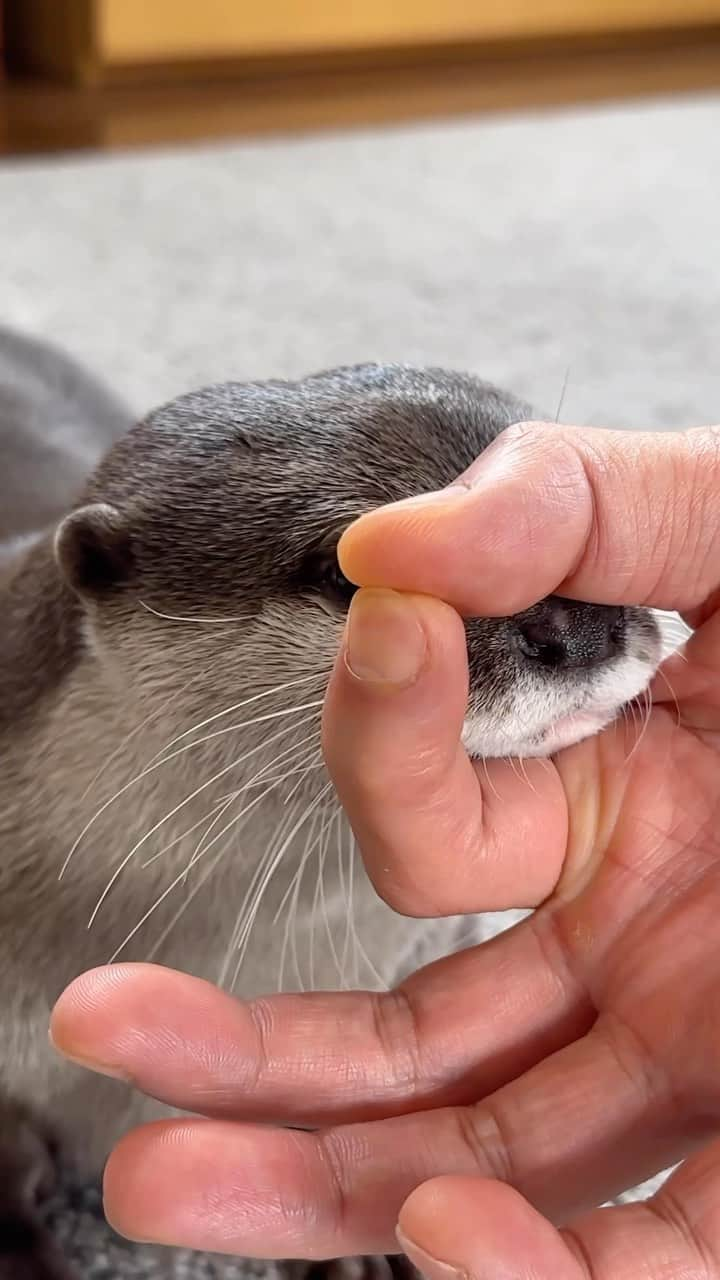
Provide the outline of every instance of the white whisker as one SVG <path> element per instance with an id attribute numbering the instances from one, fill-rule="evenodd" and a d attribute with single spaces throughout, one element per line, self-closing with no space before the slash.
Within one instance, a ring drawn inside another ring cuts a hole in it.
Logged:
<path id="1" fill-rule="evenodd" d="M 288 681 L 250 696 L 219 711 L 203 719 L 172 739 L 162 750 L 159 754 L 163 755 L 183 739 L 223 717 L 243 709 L 249 705 L 266 698 L 275 696 L 291 688 L 297 687 L 318 679 L 317 674 L 313 673 L 310 675 Z M 319 699 L 320 706 L 323 699 Z"/>
<path id="2" fill-rule="evenodd" d="M 232 955 L 237 950 L 244 935 L 248 918 L 248 912 L 252 910 L 256 889 L 273 859 L 274 854 L 297 813 L 300 802 L 278 823 L 274 833 L 265 851 L 258 861 L 254 869 L 239 909 L 234 926 L 217 979 L 218 985 L 224 986 L 226 982 Z"/>
<path id="3" fill-rule="evenodd" d="M 185 879 L 188 867 L 184 867 L 133 928 L 113 954 L 109 963 L 113 963 L 124 948 L 172 891 L 175 887 Z M 268 789 L 252 801 L 208 844 L 203 852 L 203 856 L 229 829 L 246 816 L 273 790 L 276 784 L 272 784 Z M 153 950 L 154 954 L 170 932 L 169 927 L 163 934 L 160 941 Z M 194 896 L 194 891 L 182 906 L 184 911 Z M 182 912 L 172 920 L 171 927 L 175 924 Z"/>
<path id="4" fill-rule="evenodd" d="M 638 751 L 645 736 L 650 722 L 652 711 L 652 703 L 649 690 L 645 690 L 643 694 L 642 712 L 638 700 L 633 700 L 633 727 L 636 728 L 635 713 L 635 703 L 638 702 L 637 711 L 640 716 L 640 729 L 635 742 L 626 759 L 626 764 L 630 764 L 634 756 Z"/>
<path id="5" fill-rule="evenodd" d="M 387 983 L 375 967 L 359 937 L 353 920 L 352 925 L 353 938 L 355 946 L 356 964 L 358 955 L 364 962 L 373 978 L 381 990 L 387 990 Z M 355 854 L 357 850 L 357 844 L 354 835 L 351 835 L 351 876 L 354 872 Z M 356 966 L 355 973 L 355 983 L 359 987 L 359 973 Z"/>
<path id="6" fill-rule="evenodd" d="M 331 782 L 327 783 L 315 798 L 311 800 L 299 818 L 282 841 L 265 873 L 257 894 L 247 923 L 244 928 L 237 962 L 230 990 L 234 989 L 244 957 L 253 925 L 262 899 L 275 871 L 282 861 L 287 850 L 292 841 L 305 822 L 314 812 L 332 786 Z"/>
<path id="7" fill-rule="evenodd" d="M 162 857 L 170 850 L 192 833 L 200 826 L 205 823 L 220 809 L 236 796 L 237 792 L 223 795 L 210 810 L 199 819 L 141 864 L 142 870 L 146 869 Z"/>
<path id="8" fill-rule="evenodd" d="M 256 615 L 248 614 L 225 618 L 220 618 L 201 616 L 194 616 L 174 615 L 160 611 L 138 597 L 136 602 L 151 615 L 163 620 L 183 623 L 232 624 L 252 620 Z"/>
<path id="9" fill-rule="evenodd" d="M 160 827 L 205 790 L 259 751 L 266 748 L 272 741 L 283 734 L 282 730 L 266 742 L 262 742 L 241 756 L 232 761 L 199 786 L 175 806 L 152 826 L 133 846 L 112 874 L 93 911 L 87 927 L 91 928 L 103 903 L 122 872 L 137 852 Z M 314 717 L 308 717 L 296 727 L 308 722 Z"/>
<path id="10" fill-rule="evenodd" d="M 660 667 L 656 674 L 660 676 L 666 685 L 675 705 L 677 720 L 677 725 L 679 729 L 682 725 L 682 716 L 679 702 L 672 685 L 662 667 Z"/>
<path id="11" fill-rule="evenodd" d="M 127 782 L 108 799 L 85 825 L 70 850 L 60 871 L 59 880 L 63 877 L 72 858 L 82 840 L 94 824 L 110 806 L 131 788 L 167 763 L 190 750 L 199 743 L 194 741 L 178 749 L 170 755 L 164 755 Z M 230 726 L 232 730 L 241 730 L 279 718 L 288 717 L 309 709 L 315 710 L 322 704 L 320 700 L 264 714 L 243 723 Z M 226 771 L 248 758 L 246 754 L 227 767 Z M 265 743 L 260 743 L 248 755 L 262 749 Z M 210 734 L 204 741 L 210 740 L 216 734 Z"/>
<path id="12" fill-rule="evenodd" d="M 339 979 L 341 975 L 340 963 L 329 915 L 325 890 L 324 875 L 327 856 L 329 849 L 332 827 L 342 813 L 338 805 L 331 821 L 327 827 L 326 837 L 321 848 L 319 857 L 318 878 L 320 889 L 320 899 L 322 915 L 331 956 L 334 963 Z M 311 971 L 311 987 L 315 986 L 314 977 Z M 311 954 L 311 969 L 312 971 L 312 952 Z"/>
<path id="13" fill-rule="evenodd" d="M 240 944 L 249 919 L 248 913 L 253 911 L 255 887 L 272 860 L 274 852 L 295 815 L 298 805 L 281 819 L 267 848 L 254 870 L 239 910 L 218 979 L 222 986 L 226 979 L 232 953 Z M 314 733 L 309 735 L 298 744 L 294 744 L 266 765 L 265 769 L 275 767 L 283 757 L 290 755 L 291 759 L 299 755 L 309 742 L 320 737 L 319 727 Z M 277 780 L 278 786 L 298 770 L 288 769 Z M 303 764 L 299 771 L 305 772 Z"/>

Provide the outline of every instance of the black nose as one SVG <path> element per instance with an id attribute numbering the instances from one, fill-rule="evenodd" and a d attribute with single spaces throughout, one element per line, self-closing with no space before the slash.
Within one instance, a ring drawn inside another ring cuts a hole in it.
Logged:
<path id="1" fill-rule="evenodd" d="M 518 617 L 516 635 L 518 648 L 529 662 L 547 667 L 568 669 L 588 668 L 602 663 L 624 651 L 625 631 L 625 617 L 623 608 L 619 607 L 593 605 L 565 600 L 557 597 L 550 597 Z"/>

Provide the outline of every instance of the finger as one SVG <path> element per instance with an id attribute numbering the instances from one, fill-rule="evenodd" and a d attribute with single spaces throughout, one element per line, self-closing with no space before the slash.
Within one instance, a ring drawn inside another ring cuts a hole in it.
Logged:
<path id="1" fill-rule="evenodd" d="M 584 429 L 525 423 L 507 429 L 451 489 L 379 509 L 362 517 L 345 532 L 338 549 L 344 572 L 355 583 L 437 595 L 466 615 L 513 614 L 552 592 L 600 603 L 648 605 L 688 612 L 701 606 L 720 583 L 720 511 L 716 500 L 720 478 L 720 427 L 661 434 Z"/>
<path id="2" fill-rule="evenodd" d="M 395 1226 L 402 1203 L 416 1186 L 438 1174 L 483 1175 L 511 1183 L 543 1213 L 558 1222 L 667 1166 L 686 1151 L 689 1138 L 671 1099 L 661 1088 L 649 1093 L 649 1065 L 637 1061 L 633 1040 L 613 1046 L 608 1035 L 594 1031 L 473 1108 L 444 1109 L 307 1133 L 204 1120 L 171 1121 L 140 1128 L 118 1145 L 107 1166 L 105 1189 L 107 1212 L 118 1231 L 138 1238 L 265 1257 L 329 1257 L 393 1251 Z"/>
<path id="3" fill-rule="evenodd" d="M 529 761 L 521 774 L 507 761 L 489 761 L 483 772 L 476 771 L 460 742 L 467 701 L 467 655 L 464 629 L 458 614 L 440 601 L 390 592 L 360 591 L 350 609 L 346 643 L 329 686 L 324 715 L 324 751 L 339 797 L 357 836 L 367 869 L 381 897 L 405 914 L 434 916 L 536 905 L 550 894 L 560 875 L 567 839 L 567 803 L 555 768 L 543 761 Z"/>
<path id="4" fill-rule="evenodd" d="M 417 1188 L 403 1205 L 399 1216 L 397 1238 L 403 1251 L 427 1280 L 493 1280 L 512 1276 L 514 1280 L 588 1280 L 587 1271 L 560 1232 L 535 1209 L 512 1187 L 492 1180 L 453 1176 L 433 1179 Z M 638 1280 L 635 1272 L 627 1280 Z"/>
<path id="5" fill-rule="evenodd" d="M 720 611 L 706 620 L 685 644 L 681 652 L 668 658 L 656 673 L 651 689 L 653 702 L 674 705 L 679 720 L 683 725 L 716 733 L 720 728 L 720 685 L 717 674 L 718 655 L 720 651 Z"/>
<path id="6" fill-rule="evenodd" d="M 452 1280 L 453 1275 L 475 1280 L 509 1276 L 531 1280 L 647 1280 L 668 1280 L 669 1276 L 690 1280 L 716 1280 L 720 1273 L 720 1148 L 717 1144 L 689 1160 L 649 1201 L 595 1211 L 559 1232 L 510 1186 L 485 1180 L 450 1177 L 433 1179 L 413 1192 L 400 1211 L 398 1239 L 405 1252 L 428 1280 Z"/>
<path id="7" fill-rule="evenodd" d="M 372 1119 L 430 1106 L 466 1102 L 494 1089 L 587 1029 L 594 1014 L 584 993 L 565 969 L 562 953 L 528 921 L 493 942 L 438 962 L 414 976 L 396 992 L 311 994 L 241 1002 L 200 979 L 152 965 L 117 965 L 90 971 L 74 981 L 59 999 L 52 1016 L 52 1038 L 57 1048 L 77 1063 L 133 1082 L 140 1090 L 174 1107 L 201 1114 L 262 1122 L 311 1125 Z M 310 1062 L 312 1087 L 307 1086 Z"/>

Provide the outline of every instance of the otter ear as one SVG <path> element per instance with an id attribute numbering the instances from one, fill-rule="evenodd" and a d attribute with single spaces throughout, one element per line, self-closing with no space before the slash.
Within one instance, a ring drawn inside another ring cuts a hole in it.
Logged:
<path id="1" fill-rule="evenodd" d="M 102 503 L 84 506 L 65 517 L 58 528 L 55 537 L 55 557 L 68 585 L 80 595 L 98 596 L 127 581 L 132 573 L 133 560 L 129 529 L 123 516 L 115 507 Z"/>

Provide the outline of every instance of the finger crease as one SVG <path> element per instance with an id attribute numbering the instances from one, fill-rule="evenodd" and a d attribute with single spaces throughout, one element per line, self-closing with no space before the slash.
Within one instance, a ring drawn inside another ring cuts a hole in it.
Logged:
<path id="1" fill-rule="evenodd" d="M 517 1185 L 509 1141 L 504 1134 L 499 1111 L 486 1101 L 473 1107 L 459 1108 L 455 1114 L 460 1137 L 472 1156 L 475 1166 L 482 1171 L 488 1170 L 490 1176 L 511 1185 Z"/>
<path id="2" fill-rule="evenodd" d="M 650 1199 L 646 1202 L 645 1207 L 657 1220 L 681 1237 L 694 1256 L 701 1264 L 705 1277 L 716 1276 L 717 1258 L 689 1219 L 680 1201 L 672 1191 L 663 1187 Z"/>
<path id="3" fill-rule="evenodd" d="M 381 1046 L 386 1066 L 392 1074 L 392 1088 L 405 1096 L 413 1097 L 419 1092 L 424 1076 L 421 1064 L 422 1060 L 418 1019 L 411 997 L 405 989 L 399 987 L 389 992 L 370 994 L 371 1008 L 376 1038 Z"/>
<path id="4" fill-rule="evenodd" d="M 256 1044 L 251 1079 L 245 1082 L 243 1088 L 249 1092 L 255 1092 L 259 1090 L 263 1082 L 264 1077 L 269 1074 L 270 1056 L 269 1044 L 273 1021 L 272 1014 L 266 1001 L 259 999 L 249 1001 L 247 1007 L 256 1037 Z"/>
<path id="5" fill-rule="evenodd" d="M 571 1227 L 565 1227 L 560 1230 L 560 1235 L 587 1276 L 588 1280 L 595 1280 L 596 1270 L 591 1256 L 587 1247 L 580 1234 Z"/>
<path id="6" fill-rule="evenodd" d="M 344 1173 L 346 1153 L 342 1150 L 342 1143 L 338 1141 L 331 1130 L 318 1135 L 317 1151 L 320 1163 L 327 1176 L 326 1182 L 331 1202 L 328 1212 L 333 1225 L 332 1232 L 339 1242 L 343 1239 L 349 1214 L 349 1198 Z M 342 1248 L 339 1244 L 338 1251 L 342 1254 Z"/>

